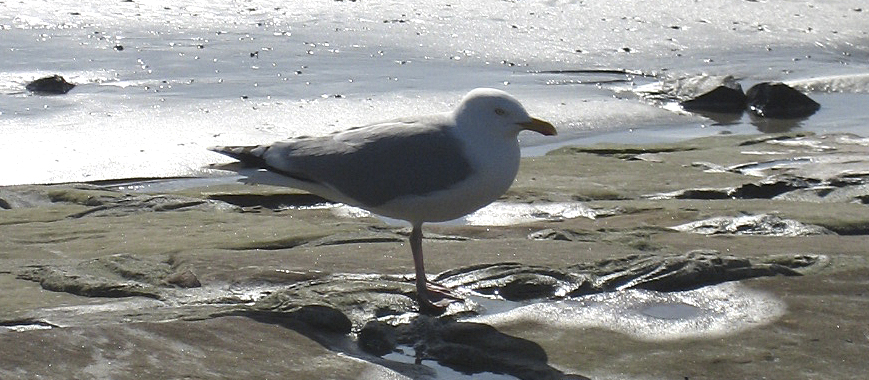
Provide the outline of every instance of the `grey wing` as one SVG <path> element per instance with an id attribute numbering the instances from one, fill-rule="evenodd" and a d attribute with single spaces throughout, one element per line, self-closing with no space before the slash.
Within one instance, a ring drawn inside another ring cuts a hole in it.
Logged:
<path id="1" fill-rule="evenodd" d="M 422 123 L 405 120 L 397 120 L 324 137 L 291 141 L 272 145 L 261 157 L 266 168 L 300 180 L 315 182 L 329 187 L 365 205 L 378 206 L 392 199 L 407 195 L 422 195 L 445 189 L 468 177 L 473 170 L 464 153 L 463 143 L 450 133 L 450 127 L 440 124 Z"/>

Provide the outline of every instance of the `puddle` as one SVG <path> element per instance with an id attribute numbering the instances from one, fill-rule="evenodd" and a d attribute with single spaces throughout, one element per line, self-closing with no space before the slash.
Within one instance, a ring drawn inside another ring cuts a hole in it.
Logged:
<path id="1" fill-rule="evenodd" d="M 536 301 L 527 301 L 521 302 L 517 301 L 513 301 L 471 294 L 466 297 L 482 308 L 481 316 L 491 315 L 495 315 L 508 312 L 517 308 L 533 304 Z"/>
<path id="2" fill-rule="evenodd" d="M 641 313 L 650 317 L 661 319 L 679 320 L 680 319 L 691 319 L 699 316 L 702 311 L 703 310 L 693 305 L 683 304 L 674 304 L 656 303 L 650 305 L 645 308 L 640 310 Z"/>
<path id="3" fill-rule="evenodd" d="M 743 164 L 728 168 L 731 171 L 735 171 L 747 175 L 759 177 L 765 177 L 766 175 L 765 171 L 769 169 L 779 169 L 789 167 L 795 167 L 802 165 L 813 163 L 813 158 L 801 157 L 787 159 L 766 161 Z"/>
<path id="4" fill-rule="evenodd" d="M 615 212 L 611 210 L 599 210 L 593 209 L 579 202 L 526 203 L 494 202 L 473 213 L 461 218 L 445 222 L 430 224 L 441 225 L 504 226 L 541 221 L 557 221 L 582 217 L 592 219 L 602 215 L 609 215 Z M 333 212 L 336 216 L 351 218 L 366 217 L 374 215 L 369 212 L 359 208 L 342 204 L 334 207 Z M 407 223 L 396 219 L 381 217 L 380 218 L 390 224 L 397 225 L 406 225 Z"/>
<path id="5" fill-rule="evenodd" d="M 595 220 L 599 212 L 579 202 L 534 203 L 536 204 L 495 202 L 461 219 L 470 225 L 485 225 L 500 226 L 539 221 L 552 221 L 582 217 Z"/>
<path id="6" fill-rule="evenodd" d="M 734 333 L 769 323 L 783 315 L 786 308 L 783 302 L 765 293 L 753 290 L 733 281 L 688 291 L 667 293 L 647 290 L 623 290 L 552 302 L 542 302 L 518 307 L 509 311 L 469 318 L 468 321 L 489 324 L 495 326 L 522 323 L 538 323 L 547 327 L 569 330 L 579 330 L 589 328 L 602 328 L 622 333 L 637 339 L 649 341 L 669 341 L 688 338 L 710 338 Z"/>
<path id="7" fill-rule="evenodd" d="M 482 307 L 482 315 L 461 319 L 460 322 L 484 323 L 496 327 L 520 323 L 540 326 L 536 328 L 571 331 L 581 335 L 583 328 L 601 328 L 625 334 L 637 339 L 648 341 L 670 341 L 689 338 L 708 339 L 735 333 L 772 322 L 785 312 L 785 304 L 765 293 L 753 290 L 734 282 L 730 282 L 688 291 L 668 293 L 644 290 L 624 290 L 556 301 L 540 301 L 514 302 L 473 295 L 468 298 Z M 413 346 L 400 344 L 396 350 L 381 357 L 387 361 L 426 367 L 431 379 L 516 379 L 509 375 L 489 372 L 466 374 L 441 365 L 437 361 L 419 358 Z"/>

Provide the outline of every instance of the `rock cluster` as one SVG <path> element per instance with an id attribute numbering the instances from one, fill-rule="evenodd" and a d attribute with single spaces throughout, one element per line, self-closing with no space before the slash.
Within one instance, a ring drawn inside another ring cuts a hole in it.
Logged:
<path id="1" fill-rule="evenodd" d="M 651 86 L 641 87 L 638 91 L 643 97 L 660 102 L 677 102 L 684 110 L 709 116 L 715 119 L 725 118 L 729 115 L 740 115 L 747 110 L 754 117 L 774 119 L 799 119 L 809 117 L 820 108 L 819 104 L 801 92 L 786 84 L 778 82 L 764 82 L 755 84 L 745 92 L 734 76 L 721 76 L 699 75 L 667 79 Z"/>

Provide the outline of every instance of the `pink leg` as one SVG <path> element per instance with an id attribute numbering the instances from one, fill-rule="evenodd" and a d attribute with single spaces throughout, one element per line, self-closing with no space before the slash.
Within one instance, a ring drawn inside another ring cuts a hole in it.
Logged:
<path id="1" fill-rule="evenodd" d="M 414 260 L 418 300 L 421 312 L 432 314 L 441 314 L 451 301 L 458 298 L 450 294 L 449 289 L 428 281 L 425 274 L 424 263 L 422 248 L 422 233 L 421 224 L 414 224 L 409 239 Z"/>

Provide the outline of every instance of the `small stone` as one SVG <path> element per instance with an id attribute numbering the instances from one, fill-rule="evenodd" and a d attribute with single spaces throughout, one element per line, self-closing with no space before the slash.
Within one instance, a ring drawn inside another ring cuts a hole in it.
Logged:
<path id="1" fill-rule="evenodd" d="M 665 83 L 665 89 L 670 89 L 677 97 L 684 99 L 679 103 L 685 111 L 698 112 L 742 113 L 745 107 L 746 98 L 741 86 L 732 76 L 708 76 L 702 75 L 697 77 L 681 78 L 673 82 Z"/>
<path id="2" fill-rule="evenodd" d="M 764 82 L 753 86 L 746 92 L 748 110 L 758 116 L 767 118 L 786 119 L 802 118 L 807 117 L 813 114 L 820 108 L 819 104 L 801 92 L 783 83 L 774 83 Z"/>
<path id="3" fill-rule="evenodd" d="M 381 356 L 392 352 L 396 346 L 396 331 L 395 327 L 381 321 L 373 320 L 366 323 L 359 334 L 358 340 L 358 344 L 361 349 L 376 356 Z"/>
<path id="4" fill-rule="evenodd" d="M 165 278 L 164 281 L 169 284 L 183 288 L 194 288 L 201 287 L 201 283 L 193 272 L 188 269 L 183 271 L 173 273 Z"/>
<path id="5" fill-rule="evenodd" d="M 26 89 L 35 93 L 50 94 L 65 94 L 71 90 L 76 85 L 66 81 L 61 75 L 54 75 L 53 76 L 41 78 L 33 81 L 27 84 Z"/>

